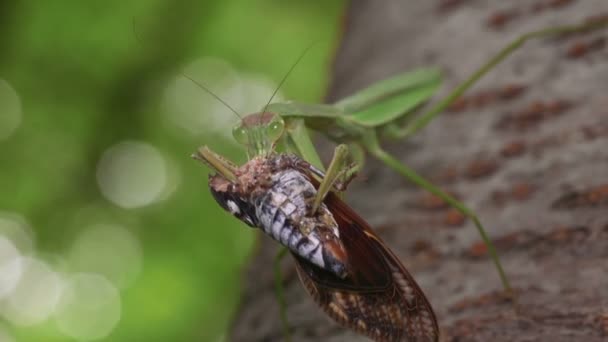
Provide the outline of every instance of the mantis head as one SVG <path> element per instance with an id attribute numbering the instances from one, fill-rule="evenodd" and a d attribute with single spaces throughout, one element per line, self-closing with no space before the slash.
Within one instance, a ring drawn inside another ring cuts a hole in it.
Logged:
<path id="1" fill-rule="evenodd" d="M 242 119 L 240 124 L 234 127 L 232 133 L 236 141 L 246 147 L 249 158 L 269 155 L 274 149 L 277 142 L 284 132 L 285 126 L 283 119 L 279 115 L 268 112 L 261 112 L 248 115 Z"/>

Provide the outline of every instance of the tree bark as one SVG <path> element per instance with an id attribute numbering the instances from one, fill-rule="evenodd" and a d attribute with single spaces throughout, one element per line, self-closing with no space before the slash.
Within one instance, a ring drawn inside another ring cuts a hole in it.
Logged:
<path id="1" fill-rule="evenodd" d="M 531 41 L 491 72 L 448 111 L 411 139 L 386 144 L 399 159 L 473 208 L 495 242 L 511 283 L 518 291 L 518 308 L 502 297 L 500 281 L 472 223 L 407 182 L 378 161 L 369 159 L 360 177 L 349 188 L 347 201 L 375 228 L 412 273 L 433 305 L 442 331 L 442 341 L 607 341 L 608 333 L 608 49 L 604 48 L 608 29 L 593 32 Z M 502 0 L 384 1 L 354 0 L 348 8 L 342 40 L 335 58 L 328 101 L 338 99 L 376 81 L 403 71 L 426 66 L 438 66 L 444 71 L 445 85 L 436 100 L 445 95 L 513 39 L 526 32 L 552 26 L 579 23 L 592 16 L 608 15 L 607 0 Z M 233 326 L 231 338 L 235 341 L 282 341 L 282 332 L 274 291 L 272 266 L 277 244 L 262 236 L 258 252 L 245 275 L 243 300 Z M 307 296 L 295 274 L 291 260 L 283 260 L 285 290 L 294 341 L 363 341 L 368 340 L 332 323 Z"/>

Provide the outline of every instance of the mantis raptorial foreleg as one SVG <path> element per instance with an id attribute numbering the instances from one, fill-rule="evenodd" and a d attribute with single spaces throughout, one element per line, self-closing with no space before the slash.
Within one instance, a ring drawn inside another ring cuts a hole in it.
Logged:
<path id="1" fill-rule="evenodd" d="M 335 148 L 333 156 L 327 171 L 321 181 L 313 203 L 311 213 L 316 213 L 325 197 L 333 188 L 337 188 L 343 191 L 350 181 L 351 181 L 355 174 L 346 167 L 348 152 L 348 146 L 341 144 Z"/>
<path id="2" fill-rule="evenodd" d="M 322 171 L 324 167 L 319 156 L 316 151 L 309 134 L 304 119 L 294 119 L 292 120 L 288 120 L 285 127 L 287 134 L 284 135 L 282 143 L 287 150 L 301 156 L 305 160 Z"/>
<path id="3" fill-rule="evenodd" d="M 217 173 L 221 175 L 225 178 L 231 181 L 236 181 L 236 171 L 237 167 L 233 163 L 222 156 L 212 151 L 205 146 L 199 149 L 196 154 L 192 154 L 192 158 L 199 160 L 207 165 Z"/>

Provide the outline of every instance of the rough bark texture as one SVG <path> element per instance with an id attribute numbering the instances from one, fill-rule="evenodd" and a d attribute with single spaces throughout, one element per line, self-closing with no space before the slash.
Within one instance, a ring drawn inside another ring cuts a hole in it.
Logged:
<path id="1" fill-rule="evenodd" d="M 360 178 L 350 188 L 347 201 L 378 230 L 419 282 L 436 311 L 445 341 L 608 341 L 608 49 L 603 47 L 608 30 L 530 42 L 487 76 L 450 112 L 445 113 L 412 139 L 389 143 L 387 148 L 403 161 L 474 208 L 496 243 L 509 277 L 519 292 L 519 309 L 516 313 L 512 304 L 500 298 L 500 280 L 472 224 L 421 191 L 375 160 L 369 160 Z M 559 24 L 579 23 L 589 17 L 608 14 L 607 0 L 520 0 L 382 1 L 354 0 L 348 10 L 344 36 L 336 56 L 329 99 L 334 100 L 394 73 L 429 65 L 441 66 L 445 73 L 444 95 L 509 42 L 524 32 Z M 236 317 L 231 336 L 234 341 L 281 341 L 282 335 L 273 284 L 272 264 L 276 246 L 270 239 L 262 238 L 258 254 L 244 277 L 245 290 L 242 305 Z M 294 273 L 291 260 L 283 260 L 289 318 L 296 341 L 367 341 L 328 320 L 307 296 Z"/>

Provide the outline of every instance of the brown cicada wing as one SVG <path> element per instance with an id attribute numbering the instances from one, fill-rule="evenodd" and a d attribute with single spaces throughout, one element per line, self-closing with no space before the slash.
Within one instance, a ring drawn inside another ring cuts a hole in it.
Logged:
<path id="1" fill-rule="evenodd" d="M 377 341 L 438 341 L 439 332 L 437 322 L 431 306 L 422 291 L 409 273 L 384 243 L 371 229 L 368 224 L 337 196 L 332 193 L 327 196 L 325 202 L 339 226 L 340 238 L 345 247 L 348 257 L 348 275 L 343 279 L 312 264 L 299 256 L 294 255 L 300 279 L 309 293 L 323 310 L 337 322 Z"/>

